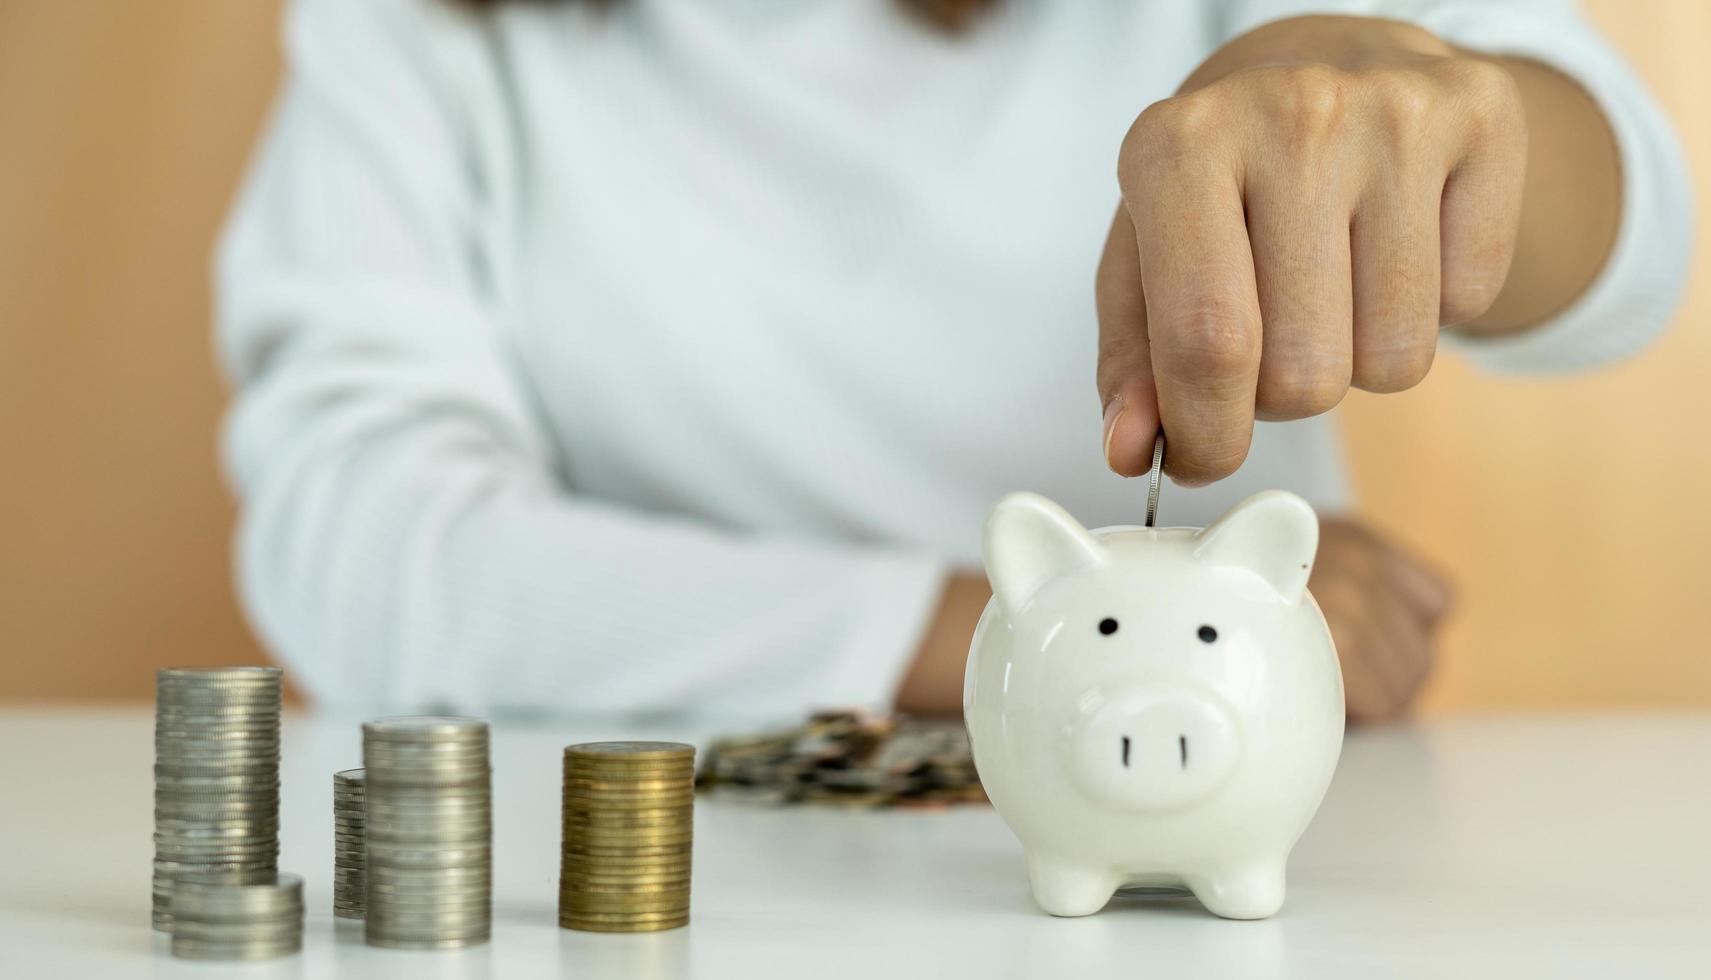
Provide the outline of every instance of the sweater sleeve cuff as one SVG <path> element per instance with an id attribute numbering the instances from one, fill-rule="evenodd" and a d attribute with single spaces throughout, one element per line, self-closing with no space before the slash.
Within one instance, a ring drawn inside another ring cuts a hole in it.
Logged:
<path id="1" fill-rule="evenodd" d="M 1443 332 L 1443 343 L 1486 370 L 1513 373 L 1539 373 L 1575 370 L 1613 361 L 1639 351 L 1666 326 L 1683 292 L 1693 238 L 1691 191 L 1685 161 L 1669 122 L 1630 67 L 1569 12 L 1553 12 L 1548 16 L 1486 3 L 1432 5 L 1419 22 L 1453 44 L 1489 53 L 1523 57 L 1551 66 L 1578 82 L 1599 105 L 1614 132 L 1622 167 L 1622 218 L 1615 242 L 1602 270 L 1583 295 L 1549 321 L 1513 334 L 1492 337 Z"/>
<path id="2" fill-rule="evenodd" d="M 836 638 L 834 658 L 818 691 L 822 706 L 830 708 L 855 708 L 887 714 L 940 601 L 947 570 L 933 559 L 915 556 L 889 555 L 864 562 L 861 586 L 856 590 L 861 608 L 850 620 L 855 624 L 848 635 Z"/>

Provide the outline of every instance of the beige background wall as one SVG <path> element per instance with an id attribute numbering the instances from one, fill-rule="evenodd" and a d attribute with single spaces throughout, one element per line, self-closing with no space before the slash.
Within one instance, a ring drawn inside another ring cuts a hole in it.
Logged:
<path id="1" fill-rule="evenodd" d="M 277 77 L 276 2 L 13 0 L 0 5 L 0 700 L 146 697 L 153 664 L 255 660 L 260 654 L 233 605 L 227 570 L 232 507 L 215 468 L 216 423 L 222 395 L 208 343 L 207 252 Z M 1478 377 L 1446 357 L 1424 387 L 1402 396 L 1353 398 L 1344 416 L 1367 512 L 1455 573 L 1463 591 L 1429 709 L 1601 704 L 1711 704 L 1711 409 L 1711 248 L 1698 256 L 1692 292 L 1672 334 L 1639 359 L 1593 377 L 1519 383 Z M 1701 215 L 1711 194 L 1711 2 L 1593 0 L 1586 8 L 1640 67 L 1678 121 L 1699 174 Z"/>
<path id="2" fill-rule="evenodd" d="M 102 698 L 147 696 L 154 664 L 253 660 L 261 656 L 234 608 L 226 565 L 232 505 L 215 468 L 215 425 L 223 394 L 214 369 L 208 330 L 207 259 L 210 243 L 267 103 L 278 67 L 275 2 L 203 0 L 6 0 L 0 3 L 0 513 L 0 698 Z"/>

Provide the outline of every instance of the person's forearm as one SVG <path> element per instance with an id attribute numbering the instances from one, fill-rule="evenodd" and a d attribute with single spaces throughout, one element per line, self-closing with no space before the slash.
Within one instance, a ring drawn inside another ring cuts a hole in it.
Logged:
<path id="1" fill-rule="evenodd" d="M 936 613 L 896 696 L 896 708 L 904 713 L 920 715 L 950 715 L 959 713 L 966 662 L 974 628 L 991 595 L 985 576 L 976 572 L 955 574 L 947 580 Z"/>
<path id="2" fill-rule="evenodd" d="M 1590 286 L 1611 252 L 1622 215 L 1621 163 L 1614 135 L 1601 109 L 1577 82 L 1541 63 L 1517 58 L 1491 58 L 1512 75 L 1524 101 L 1529 137 L 1526 183 L 1517 242 L 1508 275 L 1496 301 L 1485 314 L 1456 329 L 1469 334 L 1496 334 L 1522 330 L 1542 322 L 1566 308 Z"/>

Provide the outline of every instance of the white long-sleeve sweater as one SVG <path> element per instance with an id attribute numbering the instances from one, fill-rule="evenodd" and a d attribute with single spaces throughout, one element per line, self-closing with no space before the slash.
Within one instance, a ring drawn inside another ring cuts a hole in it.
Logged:
<path id="1" fill-rule="evenodd" d="M 290 76 L 219 256 L 220 351 L 238 389 L 225 451 L 244 508 L 237 552 L 242 595 L 261 634 L 316 699 L 373 709 L 450 705 L 469 710 L 793 712 L 809 705 L 886 703 L 906 666 L 949 566 L 977 564 L 979 523 L 998 495 L 1024 487 L 1049 494 L 1089 524 L 1136 522 L 1144 491 L 1104 469 L 1094 382 L 1093 271 L 1115 201 L 1114 156 L 1127 125 L 1225 39 L 1264 20 L 1327 4 L 1009 0 L 961 37 L 926 31 L 883 0 L 628 0 L 612 5 L 515 3 L 484 19 L 435 0 L 302 0 L 287 19 Z M 1561 2 L 1396 2 L 1328 5 L 1418 20 L 1455 43 L 1540 57 L 1583 82 L 1612 120 L 1624 163 L 1624 218 L 1614 253 L 1592 290 L 1557 320 L 1516 338 L 1461 344 L 1467 356 L 1501 368 L 1573 368 L 1633 351 L 1664 323 L 1683 279 L 1690 234 L 1684 167 L 1664 119 L 1625 65 Z M 1197 525 L 1258 488 L 1288 487 L 1326 509 L 1346 503 L 1331 421 L 1259 425 L 1250 459 L 1235 477 L 1201 491 L 1168 490 L 1162 517 Z"/>

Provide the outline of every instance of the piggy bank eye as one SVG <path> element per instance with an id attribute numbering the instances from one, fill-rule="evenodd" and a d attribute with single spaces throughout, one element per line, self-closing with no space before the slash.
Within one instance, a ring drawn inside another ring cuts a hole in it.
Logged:
<path id="1" fill-rule="evenodd" d="M 1099 623 L 1098 627 L 1100 634 L 1108 636 L 1115 633 L 1118 629 L 1119 625 L 1116 619 L 1107 617 Z"/>
<path id="2" fill-rule="evenodd" d="M 1197 634 L 1200 640 L 1209 644 L 1214 642 L 1218 636 L 1216 629 L 1209 625 L 1203 625 L 1199 627 Z"/>

